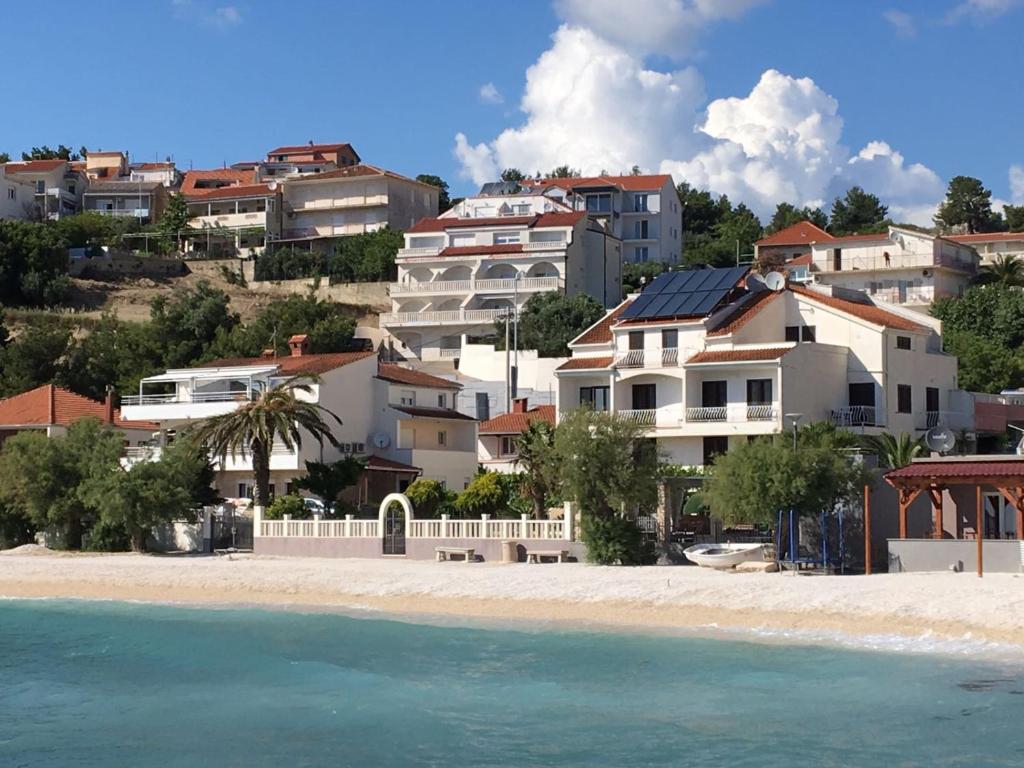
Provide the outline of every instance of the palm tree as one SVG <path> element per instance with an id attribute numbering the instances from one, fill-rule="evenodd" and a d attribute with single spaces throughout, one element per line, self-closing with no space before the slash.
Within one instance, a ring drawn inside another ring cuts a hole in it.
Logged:
<path id="1" fill-rule="evenodd" d="M 529 423 L 526 429 L 514 440 L 517 453 L 515 464 L 523 469 L 523 488 L 532 500 L 534 519 L 543 519 L 546 507 L 546 498 L 555 483 L 554 473 L 556 472 L 553 459 L 554 449 L 554 429 L 550 423 L 541 419 L 535 419 Z"/>
<path id="2" fill-rule="evenodd" d="M 982 282 L 989 283 L 998 283 L 1009 286 L 1024 286 L 1024 261 L 1018 255 L 1000 255 L 994 259 L 992 263 L 982 266 L 980 277 Z"/>
<path id="3" fill-rule="evenodd" d="M 223 462 L 228 455 L 247 454 L 251 457 L 255 481 L 254 501 L 257 508 L 269 505 L 270 454 L 276 438 L 289 450 L 301 447 L 302 431 L 309 433 L 322 445 L 325 439 L 335 446 L 339 445 L 322 414 L 327 414 L 340 425 L 341 421 L 335 414 L 318 404 L 297 399 L 296 392 L 311 392 L 308 382 L 315 381 L 312 377 L 301 377 L 279 384 L 266 390 L 257 398 L 228 413 L 213 417 L 197 425 L 194 430 L 195 437 Z"/>
<path id="4" fill-rule="evenodd" d="M 913 459 L 924 451 L 924 445 L 922 437 L 915 439 L 906 433 L 902 433 L 897 437 L 889 433 L 883 433 L 879 435 L 864 435 L 863 442 L 866 450 L 876 455 L 880 466 L 895 469 L 909 465 Z"/>

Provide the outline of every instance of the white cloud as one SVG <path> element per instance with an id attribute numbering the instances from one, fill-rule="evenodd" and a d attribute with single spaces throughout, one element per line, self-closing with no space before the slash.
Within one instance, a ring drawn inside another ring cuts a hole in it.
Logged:
<path id="1" fill-rule="evenodd" d="M 976 23 L 986 23 L 994 20 L 1017 8 L 1024 6 L 1024 0 L 965 0 L 954 7 L 946 14 L 944 21 L 948 24 L 954 24 L 964 21 L 970 21 Z"/>
<path id="2" fill-rule="evenodd" d="M 868 144 L 855 156 L 851 158 L 838 180 L 843 188 L 856 184 L 880 196 L 889 207 L 893 220 L 931 226 L 933 216 L 946 191 L 944 182 L 934 171 L 919 163 L 906 164 L 902 154 L 883 141 L 873 141 Z"/>
<path id="3" fill-rule="evenodd" d="M 555 8 L 559 16 L 569 24 L 589 29 L 605 39 L 639 55 L 655 53 L 678 57 L 692 53 L 699 31 L 709 22 L 738 17 L 754 6 L 762 4 L 767 0 L 632 0 L 626 3 L 619 0 L 555 0 Z"/>
<path id="4" fill-rule="evenodd" d="M 172 0 L 172 6 L 176 17 L 180 19 L 211 27 L 226 28 L 237 26 L 242 23 L 243 17 L 237 6 L 230 5 L 211 8 L 207 3 L 194 0 Z"/>
<path id="5" fill-rule="evenodd" d="M 456 143 L 453 153 L 462 166 L 460 175 L 471 180 L 477 184 L 482 184 L 488 181 L 496 180 L 500 172 L 492 150 L 487 144 L 481 143 L 474 146 L 470 144 L 464 133 L 460 132 L 456 134 Z"/>
<path id="6" fill-rule="evenodd" d="M 1010 166 L 1009 173 L 1009 184 L 1011 195 L 1011 202 L 1014 204 L 1024 204 L 1024 165 L 1015 164 Z"/>
<path id="7" fill-rule="evenodd" d="M 502 95 L 495 85 L 491 82 L 488 82 L 479 88 L 479 98 L 482 103 L 491 104 L 499 104 L 503 103 L 504 99 Z"/>
<path id="8" fill-rule="evenodd" d="M 881 15 L 892 27 L 898 36 L 910 38 L 916 35 L 916 26 L 913 17 L 909 14 L 898 9 L 888 9 Z"/>

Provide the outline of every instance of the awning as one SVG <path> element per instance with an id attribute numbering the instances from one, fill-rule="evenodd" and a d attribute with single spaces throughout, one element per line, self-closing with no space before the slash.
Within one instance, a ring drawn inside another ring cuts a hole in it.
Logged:
<path id="1" fill-rule="evenodd" d="M 279 365 L 264 365 L 260 366 L 185 369 L 170 370 L 164 373 L 142 379 L 142 384 L 149 383 L 175 382 L 186 380 L 218 380 L 232 378 L 247 379 L 245 378 L 266 376 L 277 373 L 279 369 Z"/>

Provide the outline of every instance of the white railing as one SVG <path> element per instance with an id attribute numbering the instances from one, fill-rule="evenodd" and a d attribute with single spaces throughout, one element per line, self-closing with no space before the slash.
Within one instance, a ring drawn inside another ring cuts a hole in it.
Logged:
<path id="1" fill-rule="evenodd" d="M 616 412 L 619 417 L 632 422 L 640 426 L 655 426 L 657 421 L 657 409 L 633 409 L 631 410 L 620 410 Z"/>
<path id="2" fill-rule="evenodd" d="M 718 422 L 727 420 L 727 406 L 721 406 L 719 407 L 691 407 L 686 409 L 686 420 L 690 422 Z"/>
<path id="3" fill-rule="evenodd" d="M 617 368 L 629 368 L 644 367 L 645 363 L 645 350 L 641 349 L 633 349 L 621 354 L 617 358 L 615 364 Z"/>
<path id="4" fill-rule="evenodd" d="M 838 426 L 884 426 L 877 421 L 876 407 L 872 406 L 847 406 L 831 410 L 830 419 L 832 423 Z"/>
<path id="5" fill-rule="evenodd" d="M 516 539 L 567 540 L 565 520 L 534 520 L 524 515 L 516 519 L 491 519 L 488 515 L 478 519 L 450 519 L 446 516 L 436 519 L 412 519 L 407 522 L 406 538 L 430 539 L 486 539 L 491 540 Z M 259 527 L 259 536 L 270 538 L 375 538 L 383 536 L 378 519 L 356 519 L 347 514 L 344 520 L 294 520 L 287 518 L 283 520 L 262 520 Z"/>
<path id="6" fill-rule="evenodd" d="M 159 446 L 129 446 L 124 449 L 124 458 L 133 461 L 143 461 L 158 460 L 161 454 L 162 448 Z"/>
<path id="7" fill-rule="evenodd" d="M 424 247 L 402 248 L 397 251 L 396 257 L 400 257 L 407 256 L 412 257 L 437 256 L 445 246 L 431 246 L 429 247 Z"/>
<path id="8" fill-rule="evenodd" d="M 777 418 L 776 408 L 770 404 L 757 404 L 755 405 L 747 405 L 746 412 L 746 417 L 748 421 L 763 420 L 773 420 Z"/>
<path id="9" fill-rule="evenodd" d="M 943 266 L 973 272 L 976 268 L 971 260 L 945 254 L 937 254 L 929 252 L 917 253 L 893 253 L 888 256 L 882 255 L 851 255 L 844 252 L 841 256 L 839 267 L 837 270 L 832 254 L 827 254 L 823 264 L 816 262 L 816 266 L 825 272 L 869 270 L 900 269 L 919 267 Z"/>
<path id="10" fill-rule="evenodd" d="M 257 394 L 253 392 L 194 392 L 184 395 L 173 394 L 127 395 L 121 398 L 122 405 L 131 406 L 185 403 L 199 403 L 245 401 L 251 400 Z"/>
<path id="11" fill-rule="evenodd" d="M 674 366 L 678 365 L 678 348 L 662 348 L 662 366 Z"/>
<path id="12" fill-rule="evenodd" d="M 461 354 L 461 348 L 442 348 L 438 350 L 438 359 L 452 359 L 459 358 Z"/>
<path id="13" fill-rule="evenodd" d="M 459 294 L 475 292 L 494 292 L 511 293 L 516 290 L 524 292 L 538 290 L 550 290 L 559 288 L 561 284 L 561 277 L 536 277 L 519 279 L 517 288 L 514 278 L 427 281 L 403 283 L 399 282 L 391 283 L 389 287 L 391 295 L 434 293 L 454 293 Z"/>
<path id="14" fill-rule="evenodd" d="M 155 394 L 151 395 L 126 395 L 121 397 L 121 404 L 126 406 L 153 405 L 179 402 L 177 394 Z"/>
<path id="15" fill-rule="evenodd" d="M 510 313 L 510 309 L 476 309 L 474 310 L 460 310 L 438 311 L 384 313 L 380 315 L 380 325 L 439 324 L 492 323 L 498 319 L 504 317 Z"/>
<path id="16" fill-rule="evenodd" d="M 565 248 L 568 243 L 564 240 L 560 240 L 556 241 L 543 241 L 523 243 L 523 251 L 546 250 L 560 250 Z"/>

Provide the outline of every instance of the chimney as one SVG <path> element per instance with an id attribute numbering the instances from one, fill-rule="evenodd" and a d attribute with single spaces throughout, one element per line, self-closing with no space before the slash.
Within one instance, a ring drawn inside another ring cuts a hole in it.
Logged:
<path id="1" fill-rule="evenodd" d="M 528 398 L 514 398 L 512 401 L 512 413 L 525 413 L 527 409 Z"/>
<path id="2" fill-rule="evenodd" d="M 114 425 L 115 399 L 114 389 L 112 386 L 108 385 L 106 389 L 106 394 L 104 404 L 104 422 L 110 425 Z"/>
<path id="3" fill-rule="evenodd" d="M 299 357 L 308 354 L 309 341 L 308 340 L 308 335 L 304 334 L 296 334 L 289 339 L 288 344 L 290 351 L 292 357 Z"/>
<path id="4" fill-rule="evenodd" d="M 47 386 L 48 392 L 48 416 L 49 424 L 52 425 L 56 424 L 55 390 L 57 389 L 51 384 Z"/>
<path id="5" fill-rule="evenodd" d="M 276 355 L 276 351 L 271 348 L 267 348 L 267 349 L 262 350 L 260 357 L 265 358 L 274 358 Z"/>

